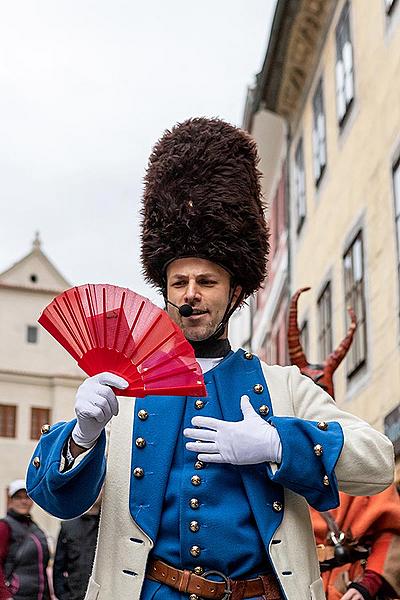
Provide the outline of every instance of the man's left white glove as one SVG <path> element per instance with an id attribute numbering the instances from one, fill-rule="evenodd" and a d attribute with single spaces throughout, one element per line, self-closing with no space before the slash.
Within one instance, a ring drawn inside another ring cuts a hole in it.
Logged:
<path id="1" fill-rule="evenodd" d="M 187 449 L 198 453 L 198 459 L 205 462 L 220 463 L 229 463 L 235 465 L 257 464 L 265 462 L 280 463 L 282 450 L 279 435 L 275 428 L 261 418 L 254 410 L 247 395 L 242 395 L 241 400 L 241 409 L 244 417 L 242 421 L 236 422 L 229 422 L 210 417 L 195 416 L 191 422 L 195 428 L 186 428 L 183 433 L 185 437 L 192 438 L 198 441 L 185 443 Z"/>
<path id="2" fill-rule="evenodd" d="M 72 438 L 75 443 L 81 447 L 88 449 L 93 446 L 103 430 L 112 417 L 117 415 L 119 410 L 118 400 L 110 385 L 119 389 L 125 389 L 130 384 L 122 378 L 112 373 L 104 372 L 88 378 L 87 378 L 77 390 L 75 405 L 75 410 L 77 421 L 72 432 Z"/>

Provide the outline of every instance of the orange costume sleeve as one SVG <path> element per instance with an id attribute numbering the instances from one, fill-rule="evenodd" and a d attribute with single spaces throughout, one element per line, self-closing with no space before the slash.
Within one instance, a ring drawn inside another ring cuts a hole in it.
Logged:
<path id="1" fill-rule="evenodd" d="M 378 574 L 400 597 L 400 499 L 394 484 L 385 491 L 375 496 L 355 497 L 340 492 L 340 505 L 337 509 L 330 511 L 340 530 L 348 534 L 370 548 L 370 554 L 365 565 L 360 565 L 360 560 L 350 567 L 345 565 L 338 567 L 326 572 L 322 575 L 328 600 L 339 600 L 347 588 L 347 584 L 352 581 L 357 581 L 362 584 L 364 569 Z M 311 508 L 311 515 L 317 544 L 327 544 L 328 526 L 320 513 Z"/>

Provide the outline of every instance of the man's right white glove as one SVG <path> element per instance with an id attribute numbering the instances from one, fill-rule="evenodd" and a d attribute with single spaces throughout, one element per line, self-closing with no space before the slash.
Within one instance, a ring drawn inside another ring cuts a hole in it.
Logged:
<path id="1" fill-rule="evenodd" d="M 231 422 L 205 416 L 194 416 L 191 421 L 194 428 L 186 428 L 183 432 L 184 436 L 198 441 L 185 443 L 187 449 L 198 453 L 198 460 L 213 463 L 227 463 L 235 465 L 242 465 L 259 464 L 264 462 L 281 463 L 282 447 L 280 438 L 276 429 L 262 418 L 252 406 L 248 395 L 242 395 L 240 404 L 243 417 L 243 421 Z"/>
<path id="2" fill-rule="evenodd" d="M 75 407 L 77 422 L 72 432 L 72 439 L 78 445 L 84 448 L 88 448 L 92 447 L 111 418 L 117 415 L 119 410 L 118 401 L 114 392 L 109 385 L 121 389 L 125 389 L 129 384 L 126 380 L 112 373 L 103 372 L 85 380 L 78 389 L 76 396 Z"/>

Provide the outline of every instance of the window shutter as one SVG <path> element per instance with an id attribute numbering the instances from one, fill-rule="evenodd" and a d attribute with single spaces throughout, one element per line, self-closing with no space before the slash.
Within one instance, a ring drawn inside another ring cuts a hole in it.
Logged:
<path id="1" fill-rule="evenodd" d="M 312 136 L 313 144 L 313 163 L 314 175 L 315 181 L 318 181 L 320 174 L 319 148 L 319 144 L 318 133 L 315 127 L 313 130 Z"/>
<path id="2" fill-rule="evenodd" d="M 297 164 L 295 164 L 295 195 L 296 203 L 297 217 L 301 216 L 300 215 L 300 178 L 299 169 Z"/>
<path id="3" fill-rule="evenodd" d="M 341 121 L 344 116 L 346 111 L 346 107 L 344 93 L 344 68 L 343 63 L 340 59 L 336 64 L 336 85 L 337 107 L 337 112 L 338 120 Z"/>
<path id="4" fill-rule="evenodd" d="M 301 208 L 300 213 L 302 217 L 304 217 L 306 213 L 305 204 L 305 179 L 304 172 L 302 169 L 300 172 L 300 204 Z"/>
<path id="5" fill-rule="evenodd" d="M 361 242 L 359 239 L 355 241 L 354 248 L 354 278 L 355 282 L 360 282 L 362 279 L 363 274 L 362 263 L 362 249 Z"/>
<path id="6" fill-rule="evenodd" d="M 347 105 L 352 100 L 354 95 L 353 72 L 353 67 L 352 46 L 350 41 L 346 41 L 343 50 L 343 56 L 345 76 L 345 96 Z"/>
<path id="7" fill-rule="evenodd" d="M 320 152 L 319 150 L 320 166 L 322 169 L 326 164 L 326 160 L 325 137 L 325 119 L 323 113 L 318 114 L 318 130 L 319 142 L 319 146 Z"/>

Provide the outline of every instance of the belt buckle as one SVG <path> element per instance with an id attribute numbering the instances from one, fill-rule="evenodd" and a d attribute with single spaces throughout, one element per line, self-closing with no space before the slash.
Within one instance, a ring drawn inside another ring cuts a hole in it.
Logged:
<path id="1" fill-rule="evenodd" d="M 224 596 L 219 600 L 229 600 L 230 597 L 232 593 L 230 581 L 228 577 L 222 573 L 218 571 L 214 570 L 210 570 L 203 573 L 202 578 L 206 578 L 211 575 L 218 575 L 222 579 L 225 584 L 226 587 L 224 591 Z"/>

